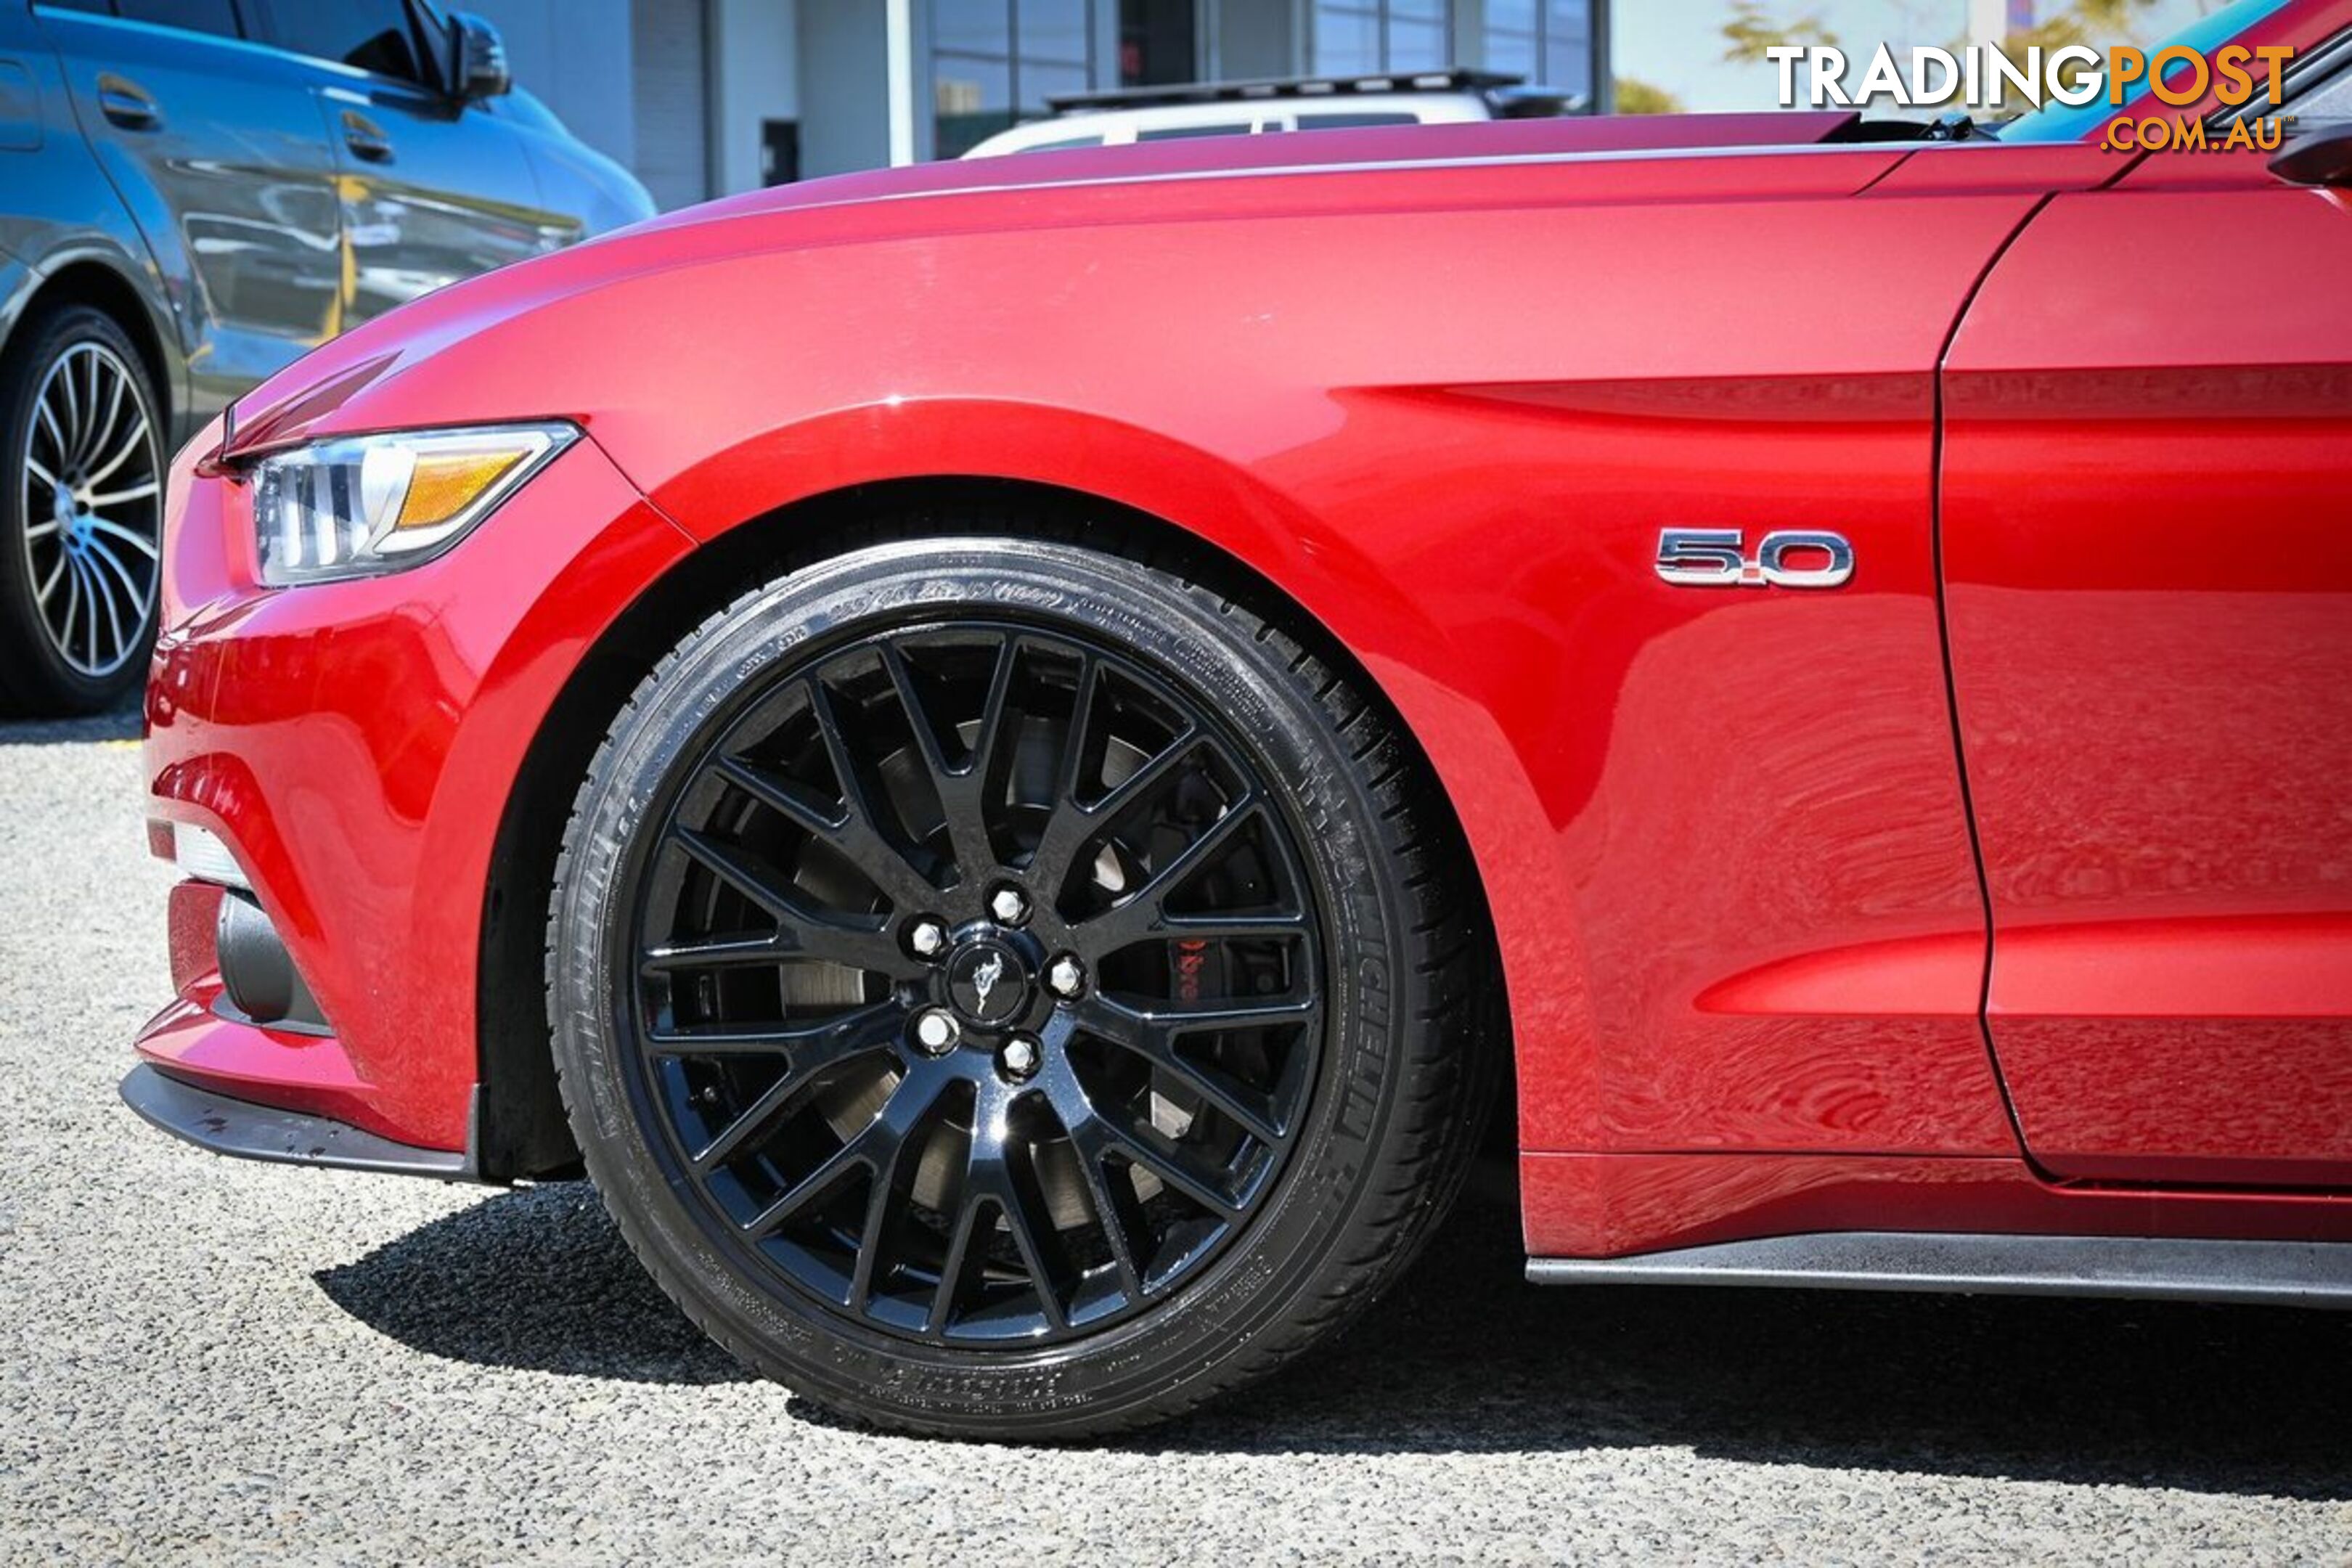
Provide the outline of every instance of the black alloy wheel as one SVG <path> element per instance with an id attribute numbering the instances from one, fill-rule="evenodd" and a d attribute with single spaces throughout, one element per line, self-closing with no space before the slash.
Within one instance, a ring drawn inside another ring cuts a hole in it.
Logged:
<path id="1" fill-rule="evenodd" d="M 941 1342 L 1053 1340 L 1135 1311 L 1199 1270 L 1261 1204 L 1298 1123 L 1317 1054 L 1323 994 L 1316 920 L 1287 829 L 1255 766 L 1216 720 L 1111 648 L 1018 623 L 917 624 L 862 637 L 787 670 L 689 766 L 640 886 L 637 1002 L 645 1111 L 659 1121 L 675 1170 L 752 1258 L 815 1299 L 883 1328 Z"/>
<path id="2" fill-rule="evenodd" d="M 90 711 L 121 697 L 142 678 L 154 635 L 160 574 L 164 455 L 154 390 L 139 353 L 110 319 L 87 307 L 73 307 L 29 324 L 0 368 L 0 461 L 5 463 L 6 493 L 0 500 L 0 701 L 21 711 Z"/>
<path id="3" fill-rule="evenodd" d="M 688 638 L 615 725 L 574 816 L 551 926 L 551 1002 L 567 1101 L 592 1174 L 654 1273 L 723 1343 L 828 1404 L 887 1424 L 934 1431 L 1062 1435 L 1149 1418 L 1270 1363 L 1300 1331 L 1198 1343 L 1213 1318 L 1332 1317 L 1328 1276 L 1387 1276 L 1425 1229 L 1425 1200 L 1385 1225 L 1372 1267 L 1330 1256 L 1398 1159 L 1443 1199 L 1475 1126 L 1475 1048 L 1444 1009 L 1400 1017 L 1333 958 L 1433 931 L 1375 916 L 1349 887 L 1371 864 L 1346 854 L 1379 811 L 1338 825 L 1305 785 L 1347 753 L 1298 754 L 1314 688 L 1271 690 L 1232 645 L 1266 646 L 1179 582 L 1112 559 L 1011 542 L 870 550 L 753 595 Z M 1346 1116 L 1349 1093 L 1431 1050 L 1437 1114 Z M 1368 1017 L 1416 1038 L 1368 1067 L 1360 1027 Z"/>

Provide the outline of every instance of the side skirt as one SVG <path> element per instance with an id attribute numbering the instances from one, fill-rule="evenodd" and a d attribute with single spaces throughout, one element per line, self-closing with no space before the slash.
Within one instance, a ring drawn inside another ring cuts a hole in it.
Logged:
<path id="1" fill-rule="evenodd" d="M 1805 1287 L 1839 1289 L 2118 1297 L 2352 1309 L 2352 1243 L 1912 1233 L 1853 1232 L 1811 1234 L 1717 1244 L 1606 1258 L 1532 1258 L 1527 1278 L 1538 1284 L 1652 1284 Z"/>

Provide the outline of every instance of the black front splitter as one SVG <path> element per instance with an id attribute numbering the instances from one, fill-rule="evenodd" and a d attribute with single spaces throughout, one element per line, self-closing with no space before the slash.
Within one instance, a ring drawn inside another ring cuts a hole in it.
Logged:
<path id="1" fill-rule="evenodd" d="M 142 1063 L 127 1074 L 119 1089 L 123 1101 L 145 1121 L 173 1136 L 216 1153 L 258 1161 L 432 1177 L 450 1181 L 478 1181 L 476 1166 L 468 1153 L 414 1147 L 329 1118 L 278 1109 L 232 1098 L 175 1078 L 151 1063 Z"/>

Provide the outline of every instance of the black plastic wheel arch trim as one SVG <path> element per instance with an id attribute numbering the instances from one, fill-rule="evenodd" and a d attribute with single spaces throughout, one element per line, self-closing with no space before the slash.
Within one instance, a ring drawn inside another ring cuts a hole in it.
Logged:
<path id="1" fill-rule="evenodd" d="M 333 1119 L 269 1107 L 224 1095 L 176 1078 L 151 1063 L 141 1063 L 123 1079 L 119 1092 L 127 1106 L 152 1126 L 201 1148 L 231 1157 L 274 1163 L 422 1176 L 449 1181 L 479 1181 L 473 1154 L 406 1145 Z"/>
<path id="2" fill-rule="evenodd" d="M 1767 1285 L 1858 1290 L 2113 1297 L 2352 1309 L 2352 1243 L 2116 1237 L 1854 1232 L 1804 1234 L 1601 1258 L 1530 1258 L 1526 1268 L 1528 1279 L 1538 1284 Z"/>

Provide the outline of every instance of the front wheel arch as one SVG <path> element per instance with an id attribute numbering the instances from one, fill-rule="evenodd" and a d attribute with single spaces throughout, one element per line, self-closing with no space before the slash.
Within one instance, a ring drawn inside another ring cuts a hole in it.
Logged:
<path id="1" fill-rule="evenodd" d="M 683 558 L 646 589 L 581 660 L 535 734 L 501 816 L 482 908 L 478 963 L 477 1154 L 488 1180 L 577 1175 L 580 1166 L 555 1083 L 542 976 L 545 902 L 574 795 L 615 713 L 665 651 L 753 583 L 770 580 L 854 548 L 906 539 L 988 532 L 1072 544 L 1173 570 L 1267 616 L 1277 616 L 1371 701 L 1386 704 L 1377 682 L 1310 613 L 1245 563 L 1172 522 L 1100 498 L 1047 485 L 999 479 L 944 478 L 851 487 L 799 500 L 730 530 Z M 1411 726 L 1391 708 L 1382 715 L 1413 752 L 1409 760 L 1445 807 L 1449 855 L 1464 875 L 1482 940 L 1479 964 L 1490 981 L 1493 1038 L 1510 1041 L 1510 1007 L 1484 875 L 1465 837 L 1459 811 Z M 1507 1101 L 1517 1085 L 1515 1069 L 1500 1075 Z M 1513 1126 L 1507 1103 L 1496 1125 Z"/>
<path id="2" fill-rule="evenodd" d="M 75 305 L 85 305 L 110 318 L 131 342 L 156 390 L 160 404 L 158 415 L 167 430 L 176 430 L 186 391 L 176 344 L 168 353 L 165 346 L 171 341 L 168 318 L 161 317 L 139 285 L 110 261 L 83 257 L 58 265 L 39 280 L 16 313 L 14 331 L 20 333 L 44 314 Z"/>

